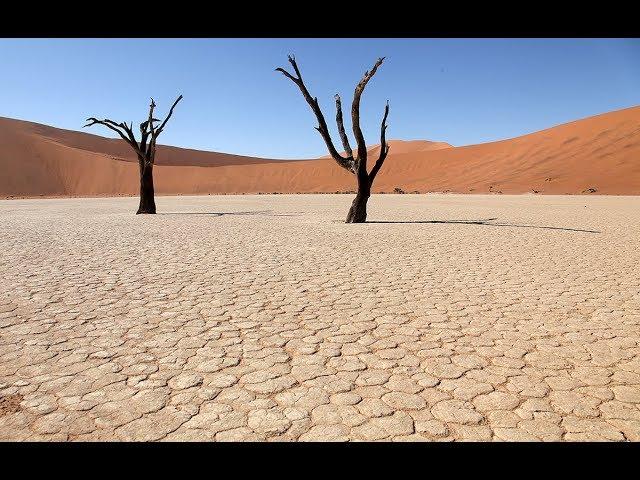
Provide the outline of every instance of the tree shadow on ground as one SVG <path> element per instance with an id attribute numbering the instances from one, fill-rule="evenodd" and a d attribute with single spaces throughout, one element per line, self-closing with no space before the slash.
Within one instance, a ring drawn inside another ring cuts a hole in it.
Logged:
<path id="1" fill-rule="evenodd" d="M 585 229 L 569 228 L 565 227 L 543 226 L 509 223 L 488 223 L 498 219 L 496 218 L 473 220 L 435 220 L 413 221 L 368 221 L 365 223 L 376 224 L 456 224 L 479 225 L 499 227 L 531 228 L 568 231 L 588 233 L 601 233 L 600 231 Z"/>
<path id="2" fill-rule="evenodd" d="M 270 211 L 247 211 L 245 212 L 166 212 L 156 213 L 159 215 L 205 215 L 212 216 L 239 215 L 256 215 L 279 216 L 299 216 L 295 213 L 289 214 L 277 214 Z"/>

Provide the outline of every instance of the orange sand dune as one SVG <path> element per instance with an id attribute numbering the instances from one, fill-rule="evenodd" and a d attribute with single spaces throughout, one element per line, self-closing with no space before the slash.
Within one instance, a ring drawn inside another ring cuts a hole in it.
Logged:
<path id="1" fill-rule="evenodd" d="M 639 195 L 640 191 L 640 105 L 583 119 L 512 139 L 475 145 L 456 147 L 440 142 L 392 140 L 389 156 L 374 185 L 374 192 L 391 192 L 395 187 L 420 192 L 499 193 L 581 194 L 593 189 L 598 194 Z M 78 196 L 136 194 L 138 190 L 138 173 L 134 157 L 124 142 L 85 133 L 71 131 L 0 117 L 0 196 Z M 273 160 L 160 146 L 155 171 L 156 193 L 164 194 L 336 192 L 356 189 L 354 178 L 327 157 L 311 160 Z M 372 160 L 380 149 L 378 145 L 370 148 Z"/>
<path id="2" fill-rule="evenodd" d="M 443 149 L 452 147 L 453 146 L 445 142 L 435 142 L 424 140 L 389 140 L 388 143 L 395 155 L 403 153 L 418 152 Z M 368 147 L 369 156 L 375 160 L 380 150 L 380 144 Z M 321 157 L 324 158 L 332 158 L 328 155 Z M 345 155 L 344 150 L 340 154 Z M 353 149 L 356 150 L 354 145 Z"/>

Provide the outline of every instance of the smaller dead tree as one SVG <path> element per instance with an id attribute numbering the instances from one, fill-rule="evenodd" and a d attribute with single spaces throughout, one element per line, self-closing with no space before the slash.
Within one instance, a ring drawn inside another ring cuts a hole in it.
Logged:
<path id="1" fill-rule="evenodd" d="M 164 129 L 173 112 L 174 108 L 184 96 L 180 95 L 173 104 L 167 116 L 158 127 L 153 124 L 161 121 L 153 116 L 156 105 L 152 97 L 150 106 L 148 119 L 139 125 L 141 135 L 140 140 L 136 140 L 132 127 L 134 123 L 117 123 L 109 119 L 99 120 L 93 117 L 88 118 L 85 127 L 100 124 L 116 132 L 136 153 L 138 160 L 140 175 L 140 201 L 138 210 L 135 214 L 156 214 L 156 208 L 154 196 L 153 169 L 157 145 L 157 139 Z"/>
<path id="2" fill-rule="evenodd" d="M 355 89 L 351 112 L 353 132 L 357 143 L 357 151 L 355 157 L 344 128 L 342 109 L 340 96 L 336 93 L 335 98 L 337 114 L 336 119 L 339 133 L 346 156 L 345 158 L 338 152 L 333 143 L 325 120 L 316 97 L 311 96 L 305 85 L 294 56 L 289 55 L 288 59 L 294 70 L 295 76 L 282 68 L 275 68 L 298 86 L 302 94 L 314 113 L 318 122 L 317 129 L 325 142 L 331 156 L 338 164 L 356 176 L 358 188 L 357 193 L 346 219 L 346 223 L 362 223 L 366 222 L 367 212 L 366 208 L 374 180 L 385 160 L 389 151 L 389 146 L 386 142 L 386 122 L 389 111 L 389 105 L 387 101 L 381 125 L 380 153 L 371 171 L 367 173 L 367 148 L 363 134 L 360 127 L 360 98 L 367 84 L 375 74 L 379 66 L 383 63 L 384 57 L 378 59 L 371 70 L 366 72 Z"/>

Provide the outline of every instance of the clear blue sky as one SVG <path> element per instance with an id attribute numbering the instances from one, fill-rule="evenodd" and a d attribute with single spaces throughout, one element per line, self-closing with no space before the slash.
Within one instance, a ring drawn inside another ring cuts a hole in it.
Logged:
<path id="1" fill-rule="evenodd" d="M 368 143 L 379 143 L 379 126 L 386 99 L 390 100 L 388 139 L 429 139 L 461 146 L 517 136 L 583 117 L 640 104 L 640 39 L 157 39 L 0 39 L 0 116 L 23 119 L 79 131 L 88 115 L 137 122 L 145 119 L 150 95 L 154 97 L 162 115 L 180 92 L 185 96 L 161 139 L 161 143 L 184 147 L 274 158 L 309 158 L 327 154 L 312 114 L 296 87 L 273 68 L 287 65 L 287 54 L 294 52 L 311 93 L 318 97 L 330 127 L 335 131 L 333 94 L 342 94 L 347 123 L 354 86 L 379 55 L 388 57 L 363 95 L 361 114 L 363 130 Z M 109 130 L 96 125 L 87 132 L 112 137 Z"/>

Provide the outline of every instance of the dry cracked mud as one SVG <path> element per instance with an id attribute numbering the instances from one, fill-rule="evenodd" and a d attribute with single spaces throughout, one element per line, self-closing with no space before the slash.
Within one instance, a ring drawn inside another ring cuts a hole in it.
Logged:
<path id="1" fill-rule="evenodd" d="M 289 440 L 479 441 L 640 440 L 640 197 L 397 195 L 373 195 L 369 207 L 370 220 L 390 223 L 342 224 L 352 198 L 348 195 L 248 195 L 244 196 L 159 197 L 157 216 L 135 216 L 137 198 L 0 200 L 0 440 L 284 441 Z"/>

